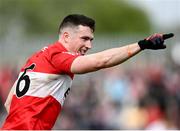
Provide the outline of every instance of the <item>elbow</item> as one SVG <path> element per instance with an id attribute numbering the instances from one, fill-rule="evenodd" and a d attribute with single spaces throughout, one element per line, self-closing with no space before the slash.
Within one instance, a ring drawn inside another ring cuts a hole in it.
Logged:
<path id="1" fill-rule="evenodd" d="M 105 68 L 111 67 L 110 66 L 110 59 L 112 58 L 104 58 L 102 59 L 97 59 L 96 63 L 95 61 L 96 65 L 95 63 L 95 69 L 98 70 Z"/>

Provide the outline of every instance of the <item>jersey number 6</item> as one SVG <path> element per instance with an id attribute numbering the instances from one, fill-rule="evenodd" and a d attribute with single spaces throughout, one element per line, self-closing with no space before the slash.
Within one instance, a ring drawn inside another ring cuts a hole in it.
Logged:
<path id="1" fill-rule="evenodd" d="M 27 70 L 33 70 L 35 66 L 35 64 L 30 65 L 29 67 L 25 68 L 25 70 L 21 76 L 20 77 L 17 83 L 16 88 L 16 93 L 17 97 L 23 97 L 21 96 L 25 95 L 29 88 L 30 84 L 30 80 L 28 75 L 26 75 Z M 25 83 L 23 89 L 20 90 L 20 83 L 24 80 Z"/>

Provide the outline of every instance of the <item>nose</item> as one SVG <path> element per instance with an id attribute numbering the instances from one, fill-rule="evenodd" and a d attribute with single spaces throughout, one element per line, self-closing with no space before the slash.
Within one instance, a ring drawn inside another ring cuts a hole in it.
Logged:
<path id="1" fill-rule="evenodd" d="M 86 46 L 89 50 L 90 49 L 92 48 L 92 43 L 89 39 L 89 41 L 87 41 Z"/>

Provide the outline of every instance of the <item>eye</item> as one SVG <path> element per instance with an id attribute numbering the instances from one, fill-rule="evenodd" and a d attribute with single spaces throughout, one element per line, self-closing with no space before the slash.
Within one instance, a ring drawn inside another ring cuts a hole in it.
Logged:
<path id="1" fill-rule="evenodd" d="M 90 39 L 89 37 L 82 37 L 82 39 L 86 41 Z"/>
<path id="2" fill-rule="evenodd" d="M 88 40 L 92 41 L 94 39 L 86 36 L 84 36 L 80 38 L 84 40 L 84 41 L 88 41 Z"/>

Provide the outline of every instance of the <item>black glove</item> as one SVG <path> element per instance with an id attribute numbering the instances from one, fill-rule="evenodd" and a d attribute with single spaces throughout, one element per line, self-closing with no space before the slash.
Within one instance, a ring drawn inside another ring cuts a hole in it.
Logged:
<path id="1" fill-rule="evenodd" d="M 165 43 L 164 45 L 164 40 L 165 40 L 174 36 L 174 34 L 172 33 L 168 34 L 156 34 L 150 36 L 150 37 L 143 39 L 145 40 L 140 40 L 138 43 L 140 47 L 142 50 L 147 49 L 154 49 L 152 50 L 165 49 L 166 47 Z"/>

